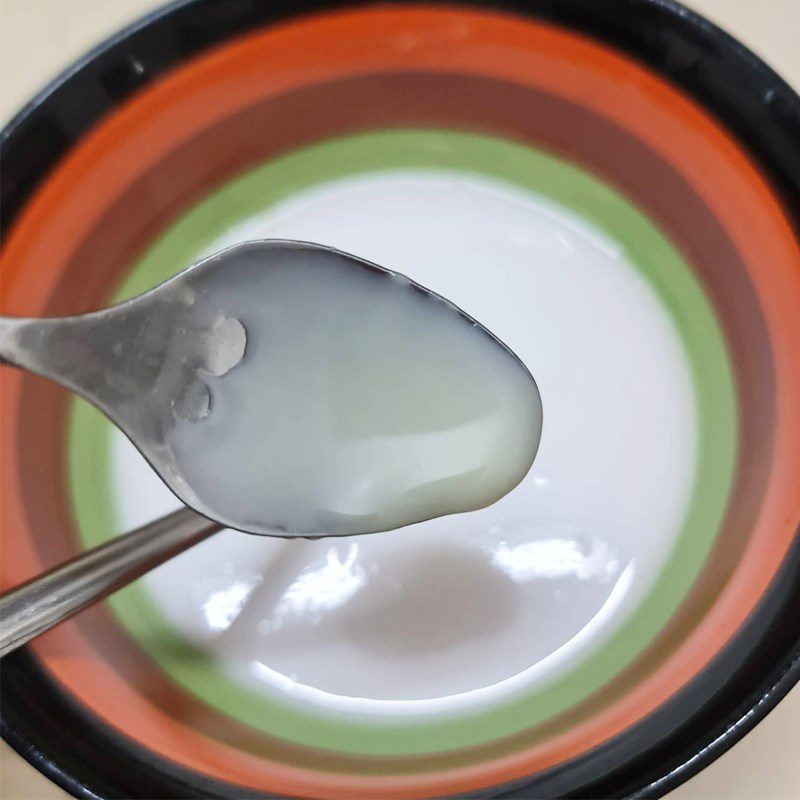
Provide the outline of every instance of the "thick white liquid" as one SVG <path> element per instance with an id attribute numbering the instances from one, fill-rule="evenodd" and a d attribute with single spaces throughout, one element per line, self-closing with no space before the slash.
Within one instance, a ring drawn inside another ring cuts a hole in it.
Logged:
<path id="1" fill-rule="evenodd" d="M 695 469 L 697 424 L 690 371 L 678 334 L 664 308 L 617 243 L 566 210 L 502 182 L 473 175 L 411 171 L 364 175 L 316 187 L 244 222 L 210 245 L 207 252 L 261 236 L 320 241 L 399 270 L 450 298 L 498 334 L 532 370 L 543 395 L 546 419 L 535 464 L 518 487 L 492 506 L 463 516 L 448 516 L 396 531 L 343 540 L 291 541 L 228 532 L 202 543 L 145 576 L 147 594 L 179 633 L 218 662 L 233 679 L 281 702 L 293 702 L 313 713 L 409 720 L 470 713 L 539 686 L 588 657 L 643 599 L 665 563 L 683 519 Z M 124 436 L 114 431 L 111 452 L 119 530 L 128 530 L 177 508 L 177 501 Z"/>
<path id="2" fill-rule="evenodd" d="M 199 419 L 178 419 L 166 439 L 176 463 L 192 489 L 214 513 L 242 530 L 275 527 L 288 533 L 346 535 L 388 530 L 444 515 L 478 509 L 497 501 L 521 481 L 533 462 L 541 432 L 541 403 L 532 375 L 510 351 L 447 302 L 418 288 L 404 277 L 371 270 L 339 254 L 315 250 L 273 248 L 256 259 L 236 261 L 208 275 L 197 303 L 209 301 L 244 326 L 248 340 L 243 360 L 223 376 L 206 376 L 211 401 L 210 414 Z"/>

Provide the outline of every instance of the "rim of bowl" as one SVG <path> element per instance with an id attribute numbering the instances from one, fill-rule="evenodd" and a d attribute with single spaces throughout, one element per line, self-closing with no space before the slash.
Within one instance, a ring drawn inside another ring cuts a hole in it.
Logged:
<path id="1" fill-rule="evenodd" d="M 758 608 L 721 655 L 686 687 L 646 719 L 593 751 L 517 784 L 488 791 L 492 796 L 512 797 L 535 782 L 538 796 L 562 795 L 650 797 L 664 794 L 710 764 L 763 718 L 800 678 L 800 540 L 800 531 L 776 578 L 766 590 Z M 632 0 L 615 14 L 584 7 L 580 0 L 563 0 L 555 5 L 543 0 L 495 0 L 481 4 L 491 10 L 516 12 L 600 39 L 685 90 L 740 139 L 782 198 L 797 230 L 800 222 L 800 98 L 779 76 L 735 39 L 695 13 L 670 0 Z M 158 46 L 160 37 L 203 14 L 204 0 L 178 0 L 147 15 L 91 50 L 41 91 L 8 123 L 1 133 L 0 156 L 5 165 L 17 164 L 2 189 L 4 231 L 48 172 L 96 122 L 157 76 L 182 62 L 257 25 L 318 11 L 364 4 L 321 0 L 272 3 L 242 11 L 232 2 L 230 16 L 216 14 L 214 24 L 175 45 L 143 79 L 128 60 L 126 47 L 136 42 Z M 1 661 L 6 691 L 2 712 L 2 736 L 26 759 L 53 781 L 77 797 L 136 796 L 196 797 L 199 791 L 210 797 L 252 797 L 252 791 L 204 777 L 151 754 L 101 722 L 62 691 L 26 648 Z M 47 113 L 71 105 L 72 98 L 110 68 L 117 70 L 114 90 L 72 116 L 71 138 L 59 138 L 41 153 Z M 705 75 L 664 63 L 663 46 L 668 43 L 695 47 L 711 67 Z M 683 712 L 690 696 L 697 699 L 697 712 L 687 721 Z M 125 760 L 124 774 L 113 766 Z M 465 0 L 454 5 L 477 5 Z"/>

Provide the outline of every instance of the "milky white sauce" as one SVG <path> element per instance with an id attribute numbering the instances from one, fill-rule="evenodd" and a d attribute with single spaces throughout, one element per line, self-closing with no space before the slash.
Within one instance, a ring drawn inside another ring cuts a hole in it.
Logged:
<path id="1" fill-rule="evenodd" d="M 400 276 L 377 270 L 336 252 L 277 244 L 269 248 L 242 248 L 229 263 L 206 274 L 197 302 L 213 304 L 225 319 L 239 321 L 246 331 L 246 348 L 241 362 L 221 376 L 207 375 L 211 410 L 200 417 L 178 418 L 166 437 L 173 459 L 190 488 L 215 515 L 240 529 L 257 531 L 272 526 L 287 533 L 344 535 L 389 530 L 439 516 L 483 508 L 508 493 L 527 474 L 537 450 L 542 421 L 539 394 L 531 374 L 513 353 L 452 305 Z"/>
<path id="2" fill-rule="evenodd" d="M 677 331 L 649 284 L 629 261 L 621 245 L 565 209 L 501 181 L 466 174 L 411 170 L 357 176 L 315 187 L 249 219 L 208 245 L 207 254 L 244 240 L 275 237 L 320 241 L 401 271 L 457 303 L 493 331 L 529 366 L 542 392 L 546 418 L 536 462 L 517 488 L 486 509 L 354 539 L 286 540 L 228 532 L 205 541 L 144 577 L 147 594 L 174 629 L 221 667 L 229 678 L 278 703 L 292 702 L 314 715 L 340 714 L 345 718 L 416 721 L 450 715 L 459 719 L 504 700 L 512 701 L 587 659 L 640 604 L 666 563 L 682 524 L 696 468 L 697 423 L 690 368 Z M 111 465 L 118 529 L 128 530 L 175 508 L 178 503 L 121 433 L 112 432 Z M 276 721 L 274 735 L 286 735 Z"/>

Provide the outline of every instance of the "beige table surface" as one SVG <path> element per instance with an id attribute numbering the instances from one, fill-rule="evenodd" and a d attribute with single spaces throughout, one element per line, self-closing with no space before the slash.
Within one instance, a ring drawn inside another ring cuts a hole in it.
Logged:
<path id="1" fill-rule="evenodd" d="M 0 0 L 0 121 L 4 122 L 43 84 L 92 45 L 160 3 L 151 0 Z M 669 800 L 800 800 L 800 685 L 753 732 L 707 769 L 672 793 Z M 729 30 L 781 73 L 795 88 L 800 89 L 800 25 L 798 18 L 800 0 L 693 0 L 688 4 Z M 68 796 L 30 767 L 3 743 L 0 752 L 0 799 L 5 800 L 49 800 Z"/>

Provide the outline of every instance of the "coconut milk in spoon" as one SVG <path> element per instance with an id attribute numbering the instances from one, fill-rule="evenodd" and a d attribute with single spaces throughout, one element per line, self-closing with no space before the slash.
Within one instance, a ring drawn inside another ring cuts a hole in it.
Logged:
<path id="1" fill-rule="evenodd" d="M 237 320 L 247 334 L 242 360 L 221 376 L 207 370 L 200 375 L 205 388 L 199 414 L 178 414 L 164 441 L 182 477 L 214 516 L 232 527 L 259 533 L 271 527 L 290 535 L 347 535 L 387 530 L 439 516 L 482 508 L 502 497 L 525 476 L 534 459 L 541 431 L 541 404 L 535 382 L 521 361 L 489 332 L 450 303 L 401 276 L 332 250 L 282 242 L 239 245 L 237 258 L 226 257 L 225 269 L 209 270 L 195 286 L 195 304 L 212 303 L 220 320 Z"/>

